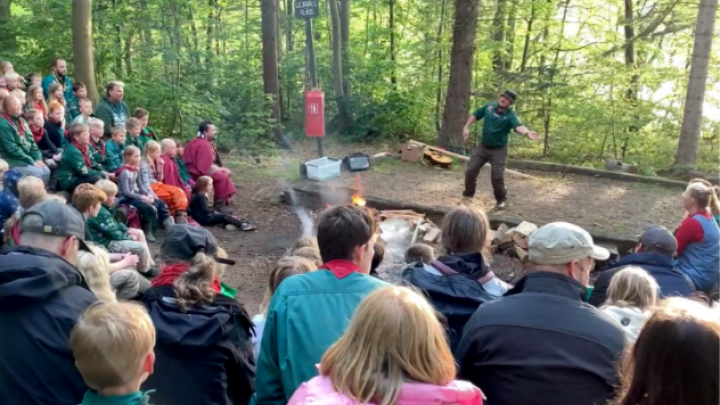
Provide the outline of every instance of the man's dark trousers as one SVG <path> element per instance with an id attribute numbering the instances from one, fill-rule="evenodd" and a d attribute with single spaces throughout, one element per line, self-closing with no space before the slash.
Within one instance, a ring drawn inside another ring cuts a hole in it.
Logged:
<path id="1" fill-rule="evenodd" d="M 462 196 L 469 197 L 474 197 L 476 191 L 477 181 L 477 177 L 482 167 L 489 162 L 491 166 L 491 182 L 495 198 L 497 202 L 501 202 L 505 201 L 507 194 L 504 178 L 508 148 L 507 144 L 501 147 L 495 148 L 488 147 L 480 142 L 475 149 L 467 165 L 465 177 L 465 190 Z"/>

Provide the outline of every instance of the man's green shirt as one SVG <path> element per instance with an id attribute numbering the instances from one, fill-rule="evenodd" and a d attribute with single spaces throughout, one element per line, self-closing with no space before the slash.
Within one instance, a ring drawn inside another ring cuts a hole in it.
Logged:
<path id="1" fill-rule="evenodd" d="M 498 114 L 497 110 L 498 106 L 498 102 L 492 102 L 484 105 L 476 110 L 473 114 L 477 121 L 484 120 L 483 124 L 482 139 L 481 141 L 483 145 L 492 148 L 502 147 L 508 144 L 509 133 L 516 128 L 523 125 L 512 109 L 508 108 L 502 114 Z"/>

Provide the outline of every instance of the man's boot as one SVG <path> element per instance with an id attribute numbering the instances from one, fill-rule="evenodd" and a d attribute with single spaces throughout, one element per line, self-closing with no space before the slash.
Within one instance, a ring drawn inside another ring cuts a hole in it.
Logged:
<path id="1" fill-rule="evenodd" d="M 144 232 L 147 242 L 155 242 L 156 240 L 155 236 L 153 235 L 152 230 L 153 228 L 151 223 L 143 222 L 141 226 L 142 226 L 142 231 Z"/>
<path id="2" fill-rule="evenodd" d="M 176 214 L 175 223 L 178 224 L 187 224 L 188 222 L 188 214 L 184 211 L 178 211 Z"/>

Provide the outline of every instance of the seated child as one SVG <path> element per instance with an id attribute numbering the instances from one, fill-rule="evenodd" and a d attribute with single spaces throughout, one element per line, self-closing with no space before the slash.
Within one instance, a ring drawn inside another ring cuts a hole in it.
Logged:
<path id="1" fill-rule="evenodd" d="M 75 124 L 71 127 L 68 135 L 71 141 L 67 146 L 63 153 L 57 170 L 58 186 L 61 190 L 72 193 L 77 186 L 81 184 L 93 184 L 105 178 L 104 173 L 96 168 L 94 168 L 89 149 L 90 135 L 88 126 L 81 124 Z"/>
<path id="2" fill-rule="evenodd" d="M 207 203 L 213 186 L 213 181 L 211 177 L 207 176 L 202 176 L 198 178 L 193 190 L 193 194 L 189 206 L 189 213 L 194 220 L 199 224 L 203 226 L 223 225 L 229 230 L 239 229 L 243 231 L 251 231 L 255 229 L 253 226 L 231 214 L 217 212 L 213 209 L 209 208 Z"/>
<path id="3" fill-rule="evenodd" d="M 267 312 L 272 296 L 282 282 L 289 277 L 293 275 L 315 271 L 319 268 L 307 259 L 296 256 L 286 256 L 279 259 L 276 265 L 270 273 L 267 288 L 262 302 L 260 306 L 261 313 L 254 316 L 252 320 L 254 327 L 254 335 L 252 339 L 255 358 L 258 359 Z"/>
<path id="4" fill-rule="evenodd" d="M 90 136 L 89 148 L 91 156 L 92 167 L 97 170 L 102 171 L 106 178 L 115 181 L 115 172 L 108 169 L 108 160 L 105 142 L 102 140 L 103 134 L 104 123 L 98 118 L 91 117 L 86 121 L 89 128 Z"/>
<path id="5" fill-rule="evenodd" d="M 93 110 L 92 105 L 92 101 L 86 98 L 82 98 L 77 101 L 78 105 L 78 114 L 73 119 L 72 123 L 74 124 L 78 123 L 88 125 L 88 121 L 91 116 Z"/>
<path id="6" fill-rule="evenodd" d="M 66 108 L 67 104 L 66 103 L 63 85 L 57 82 L 50 83 L 48 90 L 48 94 L 47 101 L 50 105 L 54 100 L 65 108 L 64 112 L 67 113 Z M 63 117 L 64 118 L 66 117 L 66 113 Z"/>
<path id="7" fill-rule="evenodd" d="M 322 266 L 323 262 L 318 249 L 311 247 L 302 247 L 292 251 L 289 256 L 296 256 L 305 258 L 309 260 L 313 263 L 319 268 Z"/>
<path id="8" fill-rule="evenodd" d="M 608 289 L 606 302 L 600 309 L 621 325 L 627 338 L 627 342 L 631 345 L 636 341 L 645 324 L 652 314 L 651 312 L 657 304 L 659 287 L 655 279 L 648 273 L 640 267 L 628 266 L 613 276 Z"/>
<path id="9" fill-rule="evenodd" d="M 161 143 L 162 154 L 161 158 L 163 162 L 163 183 L 179 188 L 185 192 L 188 199 L 191 198 L 191 192 L 192 188 L 182 177 L 175 158 L 177 157 L 177 148 L 174 140 L 170 139 L 164 139 Z"/>
<path id="10" fill-rule="evenodd" d="M 43 160 L 50 169 L 56 169 L 61 159 L 62 155 L 61 151 L 51 142 L 46 129 L 42 111 L 31 109 L 26 112 L 26 119 L 29 124 L 34 140 L 40 150 Z"/>
<path id="11" fill-rule="evenodd" d="M 26 75 L 25 80 L 26 78 L 26 84 L 28 88 L 32 86 L 41 86 L 42 80 L 42 76 L 38 73 L 34 72 Z"/>
<path id="12" fill-rule="evenodd" d="M 106 198 L 99 208 L 97 215 L 86 222 L 93 241 L 113 253 L 130 253 L 138 257 L 137 270 L 147 276 L 153 275 L 151 269 L 155 264 L 150 253 L 146 240 L 145 234 L 139 229 L 128 228 L 116 220 L 114 206 L 119 187 L 114 182 L 107 180 L 102 180 L 94 185 L 105 193 Z"/>
<path id="13" fill-rule="evenodd" d="M 44 127 L 51 142 L 52 142 L 56 149 L 62 149 L 68 143 L 66 140 L 66 124 L 64 118 L 65 110 L 63 105 L 56 101 L 53 101 L 49 103 L 48 111 L 49 110 L 48 120 L 45 120 Z"/>
<path id="14" fill-rule="evenodd" d="M 318 244 L 317 237 L 305 237 L 298 239 L 293 245 L 291 249 L 292 250 L 294 250 L 307 247 L 317 250 L 319 253 L 319 248 Z"/>
<path id="15" fill-rule="evenodd" d="M 126 137 L 125 146 L 133 146 L 137 147 L 140 151 L 144 150 L 145 143 L 143 141 L 140 136 L 141 123 L 137 118 L 131 117 L 127 119 L 125 126 L 126 132 Z"/>
<path id="16" fill-rule="evenodd" d="M 424 269 L 430 273 L 438 275 L 442 274 L 430 265 L 435 258 L 434 255 L 434 251 L 432 247 L 426 244 L 421 243 L 417 243 L 410 246 L 406 251 L 404 255 L 405 261 L 408 265 L 414 265 L 421 263 Z"/>
<path id="17" fill-rule="evenodd" d="M 18 193 L 18 183 L 23 176 L 22 173 L 15 170 L 9 170 L 4 172 L 2 179 L 3 190 L 0 193 L 0 231 L 1 233 L 7 220 L 15 214 L 19 206 Z"/>
<path id="18" fill-rule="evenodd" d="M 161 222 L 168 231 L 175 223 L 165 203 L 154 195 L 151 189 L 145 187 L 140 178 L 139 170 L 140 156 L 140 150 L 136 147 L 131 145 L 124 148 L 123 155 L 123 165 L 117 170 L 116 175 L 118 180 L 120 201 L 128 204 L 134 207 L 138 210 L 142 224 L 142 228 L 148 241 L 154 242 L 155 238 L 152 232 L 152 226 L 157 222 Z"/>
<path id="19" fill-rule="evenodd" d="M 49 112 L 47 104 L 44 97 L 42 87 L 33 85 L 29 87 L 27 94 L 26 107 L 26 111 L 33 109 L 40 111 L 42 113 L 44 120 L 47 120 Z"/>
<path id="20" fill-rule="evenodd" d="M 123 254 L 121 259 L 113 263 L 105 249 L 95 246 L 90 246 L 91 252 L 85 251 L 79 251 L 76 266 L 85 279 L 89 289 L 103 302 L 115 302 L 119 300 L 129 300 L 134 298 L 139 294 L 141 277 L 134 267 L 138 262 L 138 257 L 130 254 Z"/>
<path id="21" fill-rule="evenodd" d="M 158 197 L 166 203 L 170 211 L 171 215 L 178 218 L 180 223 L 187 223 L 188 198 L 184 191 L 177 187 L 163 183 L 164 177 L 164 161 L 161 157 L 160 145 L 156 141 L 150 140 L 145 144 L 144 154 L 140 166 L 140 177 L 143 184 L 146 188 L 151 189 L 157 199 Z"/>
<path id="22" fill-rule="evenodd" d="M 66 121 L 69 123 L 78 123 L 87 125 L 87 121 L 85 120 L 78 122 L 74 122 L 75 118 L 81 116 L 79 105 L 80 100 L 87 99 L 87 91 L 86 86 L 80 82 L 76 82 L 72 85 L 73 89 L 74 97 L 66 102 Z M 90 114 L 88 113 L 85 118 L 88 118 Z M 90 112 L 92 109 L 92 105 L 90 105 Z"/>
<path id="23" fill-rule="evenodd" d="M 110 172 L 116 172 L 123 164 L 123 152 L 125 147 L 126 133 L 124 129 L 119 127 L 113 127 L 111 131 L 111 139 L 105 143 L 106 163 L 106 169 Z M 103 121 L 97 119 L 101 122 Z"/>
<path id="24" fill-rule="evenodd" d="M 110 303 L 106 302 L 89 306 L 71 331 L 69 342 L 77 368 L 90 389 L 85 393 L 82 405 L 108 404 L 121 405 L 133 405 L 148 404 L 148 394 L 140 391 L 141 385 L 153 371 L 154 364 L 155 328 L 147 312 L 142 306 L 128 302 Z"/>
<path id="25" fill-rule="evenodd" d="M 161 142 L 155 131 L 148 126 L 149 120 L 149 113 L 146 109 L 142 108 L 136 108 L 132 115 L 140 121 L 141 127 L 140 133 L 141 141 L 144 144 L 151 140 L 157 142 Z"/>
<path id="26" fill-rule="evenodd" d="M 194 181 L 190 175 L 187 167 L 184 162 L 183 158 L 184 148 L 184 144 L 178 140 L 174 140 L 176 147 L 176 156 L 173 158 L 177 166 L 181 179 L 183 183 L 187 184 L 192 188 L 194 185 Z"/>
<path id="27" fill-rule="evenodd" d="M 5 222 L 3 234 L 3 241 L 6 245 L 13 246 L 18 246 L 20 239 L 20 232 L 19 228 L 21 215 L 24 211 L 41 202 L 46 198 L 47 194 L 43 181 L 37 177 L 29 176 L 21 177 L 17 185 L 19 207 L 14 214 Z"/>
<path id="28" fill-rule="evenodd" d="M 384 259 L 385 253 L 385 242 L 379 239 L 374 246 L 374 252 L 373 257 L 371 261 L 371 265 L 369 274 L 377 278 L 381 278 L 378 273 L 377 270 L 382 263 Z"/>

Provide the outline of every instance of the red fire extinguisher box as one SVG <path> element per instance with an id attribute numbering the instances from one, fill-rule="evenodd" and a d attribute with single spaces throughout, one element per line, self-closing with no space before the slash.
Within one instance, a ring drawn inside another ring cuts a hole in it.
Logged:
<path id="1" fill-rule="evenodd" d="M 305 134 L 309 137 L 321 137 L 325 136 L 324 107 L 324 92 L 319 90 L 306 91 L 304 96 L 305 118 Z"/>

